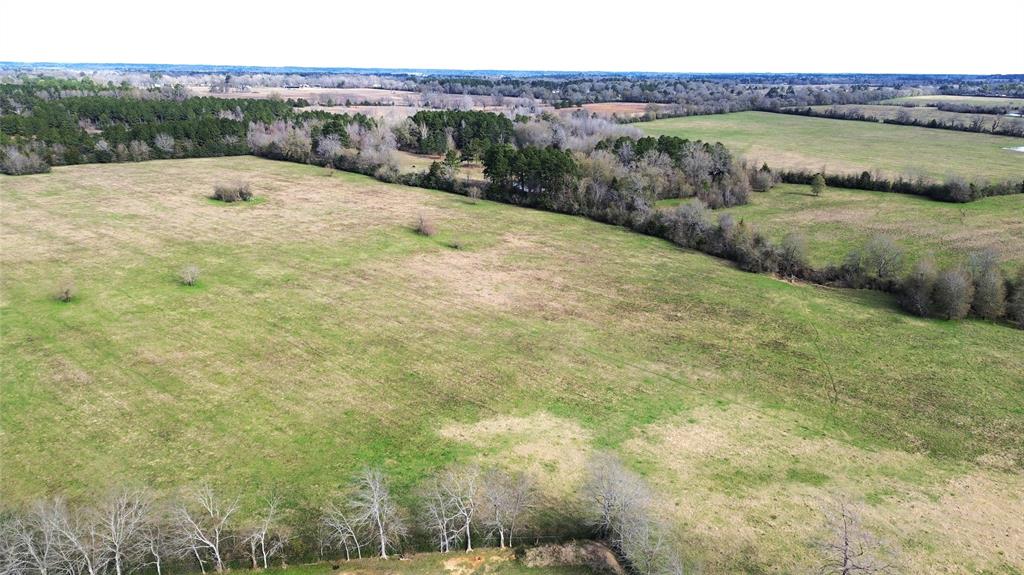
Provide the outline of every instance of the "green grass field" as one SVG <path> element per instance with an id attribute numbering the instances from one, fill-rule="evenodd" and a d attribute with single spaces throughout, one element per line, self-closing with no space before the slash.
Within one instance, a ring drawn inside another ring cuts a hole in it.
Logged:
<path id="1" fill-rule="evenodd" d="M 962 125 L 970 125 L 976 118 L 980 120 L 985 129 L 991 129 L 996 119 L 1004 127 L 1024 127 L 1024 118 L 943 111 L 929 106 L 908 107 L 889 105 L 873 105 L 851 104 L 847 105 L 827 106 L 812 106 L 819 114 L 834 108 L 845 112 L 856 111 L 869 117 L 883 119 L 894 119 L 905 115 L 919 122 L 929 122 L 933 120 L 944 123 L 951 122 L 956 122 Z"/>
<path id="2" fill-rule="evenodd" d="M 278 487 L 292 504 L 322 501 L 368 463 L 385 468 L 401 494 L 449 461 L 478 460 L 531 469 L 568 509 L 589 450 L 616 449 L 663 493 L 693 561 L 707 573 L 765 570 L 807 571 L 816 561 L 810 544 L 822 534 L 821 503 L 839 492 L 863 503 L 866 524 L 904 550 L 912 572 L 1024 569 L 1024 529 L 1017 514 L 1024 502 L 1024 332 L 983 321 L 948 322 L 904 316 L 884 294 L 792 284 L 736 270 L 724 262 L 618 228 L 576 218 L 395 185 L 309 166 L 241 157 L 59 167 L 49 174 L 0 178 L 0 449 L 4 498 L 12 502 L 60 490 L 78 497 L 129 480 L 167 491 L 204 479 L 253 503 L 258 489 Z M 215 182 L 249 180 L 262 204 L 221 206 L 205 199 Z M 190 261 L 202 270 L 198 287 L 179 286 L 175 274 Z M 423 238 L 409 228 L 421 213 L 435 221 L 439 234 Z M 73 279 L 78 296 L 68 304 L 50 296 L 65 279 Z"/>
<path id="3" fill-rule="evenodd" d="M 984 106 L 1003 107 L 1007 106 L 1016 107 L 1024 106 L 1024 99 L 1018 98 L 1004 98 L 994 97 L 972 96 L 940 95 L 929 95 L 927 96 L 911 96 L 891 99 L 881 102 L 884 104 L 904 104 L 909 103 L 921 106 L 930 106 L 940 103 L 957 103 L 976 106 Z"/>
<path id="4" fill-rule="evenodd" d="M 881 172 L 886 175 L 921 176 L 937 179 L 957 175 L 970 179 L 999 181 L 1024 178 L 1024 154 L 1007 149 L 1024 145 L 1024 139 L 954 131 L 758 112 L 741 112 L 728 114 L 675 118 L 635 124 L 643 131 L 654 136 L 663 134 L 709 141 L 720 141 L 734 151 L 757 163 L 765 161 L 771 166 L 786 169 L 824 170 L 835 173 Z"/>
<path id="5" fill-rule="evenodd" d="M 1012 269 L 1024 263 L 1024 195 L 1014 195 L 988 198 L 965 204 L 938 202 L 923 197 L 890 193 L 830 188 L 819 198 L 811 195 L 809 186 L 782 184 L 767 192 L 752 194 L 750 204 L 721 210 L 754 225 L 777 241 L 793 230 L 806 235 L 812 263 L 818 266 L 841 263 L 844 256 L 877 234 L 886 235 L 896 240 L 905 250 L 911 260 L 931 252 L 940 264 L 954 264 L 962 260 L 971 252 L 990 248 L 996 250 Z M 664 200 L 658 206 L 670 207 L 688 200 Z"/>

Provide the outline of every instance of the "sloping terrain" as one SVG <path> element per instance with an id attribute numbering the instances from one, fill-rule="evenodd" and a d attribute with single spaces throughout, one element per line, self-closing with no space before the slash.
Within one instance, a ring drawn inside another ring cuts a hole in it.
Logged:
<path id="1" fill-rule="evenodd" d="M 688 544 L 689 558 L 710 574 L 770 568 L 795 572 L 814 565 L 813 542 L 821 533 L 820 504 L 839 494 L 864 504 L 866 523 L 903 550 L 911 572 L 931 573 L 963 564 L 993 571 L 1024 568 L 1024 530 L 1015 511 L 1024 507 L 1024 332 L 982 321 L 947 322 L 904 316 L 886 295 L 790 284 L 609 225 L 397 185 L 308 166 L 238 157 L 54 168 L 52 174 L 0 178 L 0 458 L 3 462 L 3 497 L 13 501 L 60 491 L 80 495 L 130 480 L 170 490 L 205 478 L 231 492 L 249 494 L 254 486 L 283 487 L 291 505 L 332 494 L 365 464 L 380 464 L 405 492 L 436 468 L 455 460 L 499 461 L 535 470 L 570 509 L 581 463 L 592 449 L 617 449 L 662 492 Z M 215 183 L 248 180 L 260 202 L 222 205 L 206 199 Z M 188 262 L 202 270 L 198 286 L 180 286 L 176 274 Z M 58 284 L 72 280 L 78 295 L 68 304 L 51 298 Z M 421 214 L 436 223 L 437 236 L 419 236 L 410 228 Z"/>

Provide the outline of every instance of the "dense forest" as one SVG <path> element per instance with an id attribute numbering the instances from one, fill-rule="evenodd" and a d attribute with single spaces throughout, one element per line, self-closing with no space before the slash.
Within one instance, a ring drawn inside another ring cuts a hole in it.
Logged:
<path id="1" fill-rule="evenodd" d="M 369 125 L 369 119 L 362 116 L 335 115 L 324 112 L 297 111 L 291 102 L 270 100 L 206 98 L 168 99 L 157 93 L 149 97 L 139 97 L 127 86 L 100 86 L 86 79 L 81 81 L 45 79 L 13 84 L 0 84 L 0 147 L 5 151 L 1 171 L 14 174 L 44 171 L 51 165 L 172 158 L 221 156 L 248 153 L 247 135 L 250 123 L 290 119 L 317 123 L 319 132 L 346 137 L 345 126 L 352 122 Z"/>

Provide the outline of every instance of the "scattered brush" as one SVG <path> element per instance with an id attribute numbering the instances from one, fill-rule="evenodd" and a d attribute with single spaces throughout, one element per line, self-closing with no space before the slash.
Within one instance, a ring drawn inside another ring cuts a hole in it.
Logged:
<path id="1" fill-rule="evenodd" d="M 76 291 L 74 283 L 70 280 L 65 280 L 59 284 L 54 293 L 54 298 L 61 302 L 70 302 L 75 297 Z"/>
<path id="2" fill-rule="evenodd" d="M 248 201 L 252 200 L 253 196 L 249 183 L 235 183 L 231 184 L 218 184 L 214 186 L 214 193 L 210 198 L 228 203 L 240 201 Z"/>
<path id="3" fill-rule="evenodd" d="M 434 225 L 433 221 L 423 214 L 420 214 L 414 229 L 418 234 L 429 237 L 434 236 L 437 232 L 436 226 Z"/>

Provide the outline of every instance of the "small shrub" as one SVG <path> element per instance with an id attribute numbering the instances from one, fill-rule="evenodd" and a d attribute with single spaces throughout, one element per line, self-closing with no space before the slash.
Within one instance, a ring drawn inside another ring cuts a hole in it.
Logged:
<path id="1" fill-rule="evenodd" d="M 67 303 L 73 300 L 76 293 L 76 289 L 74 283 L 70 280 L 65 280 L 59 284 L 54 293 L 54 298 L 59 301 Z"/>
<path id="2" fill-rule="evenodd" d="M 239 196 L 242 201 L 251 201 L 254 197 L 249 184 L 245 183 L 239 186 L 238 191 Z"/>
<path id="3" fill-rule="evenodd" d="M 903 281 L 899 302 L 903 308 L 913 314 L 924 317 L 929 316 L 932 312 L 932 298 L 937 277 L 937 271 L 934 260 L 930 256 L 926 256 L 917 262 L 912 270 Z"/>
<path id="4" fill-rule="evenodd" d="M 825 190 L 827 186 L 826 181 L 822 173 L 818 173 L 813 176 L 811 183 L 812 189 L 812 194 L 815 196 L 820 196 Z"/>
<path id="5" fill-rule="evenodd" d="M 12 145 L 0 149 L 0 172 L 12 175 L 20 175 L 42 173 L 50 172 L 50 167 L 42 157 L 35 151 L 24 152 Z"/>
<path id="6" fill-rule="evenodd" d="M 198 282 L 200 271 L 198 267 L 194 264 L 186 264 L 181 270 L 179 274 L 179 278 L 182 284 L 186 286 L 194 286 Z"/>
<path id="7" fill-rule="evenodd" d="M 996 319 L 1004 315 L 1006 308 L 1006 284 L 999 266 L 999 254 L 992 250 L 972 253 L 968 260 L 968 269 L 974 285 L 974 294 L 971 306 L 973 313 L 980 317 L 988 319 Z"/>
<path id="8" fill-rule="evenodd" d="M 228 203 L 240 201 L 250 201 L 253 197 L 249 183 L 235 183 L 233 184 L 219 184 L 214 186 L 214 192 L 211 198 Z"/>
<path id="9" fill-rule="evenodd" d="M 933 294 L 934 312 L 940 317 L 948 319 L 962 319 L 968 314 L 973 297 L 973 283 L 967 273 L 960 269 L 945 270 L 937 276 Z"/>
<path id="10" fill-rule="evenodd" d="M 1024 330 L 1024 265 L 1018 271 L 1016 279 L 1012 284 L 1012 290 L 1010 295 L 1007 300 L 1006 311 L 1006 315 L 1010 322 Z"/>
<path id="11" fill-rule="evenodd" d="M 807 242 L 805 237 L 801 234 L 793 232 L 786 235 L 781 242 L 779 249 L 779 256 L 780 260 L 779 267 L 781 273 L 797 276 L 808 268 Z"/>
<path id="12" fill-rule="evenodd" d="M 414 229 L 418 234 L 429 237 L 434 236 L 437 232 L 436 227 L 433 222 L 427 216 L 420 214 Z"/>
<path id="13" fill-rule="evenodd" d="M 462 250 L 466 247 L 463 241 L 458 239 L 454 239 L 449 243 L 449 247 L 456 250 Z"/>

